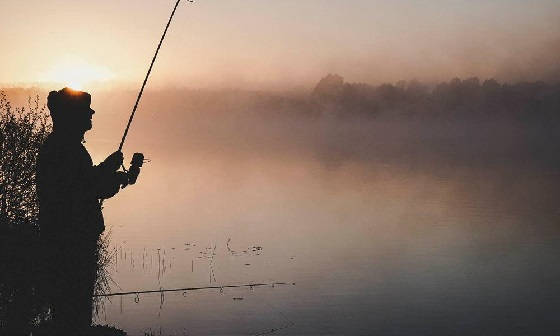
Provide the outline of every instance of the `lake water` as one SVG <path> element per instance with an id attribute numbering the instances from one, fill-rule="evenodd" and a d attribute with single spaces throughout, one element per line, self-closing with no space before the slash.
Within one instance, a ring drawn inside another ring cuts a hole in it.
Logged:
<path id="1" fill-rule="evenodd" d="M 112 292 L 120 292 L 259 283 L 284 282 L 288 285 L 132 294 L 105 299 L 96 323 L 115 325 L 133 335 L 502 335 L 553 334 L 560 330 L 557 314 L 560 273 L 558 170 L 527 166 L 523 162 L 483 166 L 443 160 L 422 159 L 422 164 L 412 155 L 394 161 L 350 159 L 332 162 L 320 155 L 226 155 L 221 151 L 193 152 L 178 158 L 158 159 L 157 155 L 145 166 L 138 183 L 105 203 L 105 217 L 110 232 Z"/>

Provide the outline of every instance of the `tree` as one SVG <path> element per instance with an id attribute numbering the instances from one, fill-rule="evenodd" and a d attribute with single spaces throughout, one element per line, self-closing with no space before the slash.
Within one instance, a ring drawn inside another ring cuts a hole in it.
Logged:
<path id="1" fill-rule="evenodd" d="M 326 102 L 331 103 L 340 100 L 344 87 L 344 79 L 340 76 L 336 74 L 329 74 L 320 80 L 312 92 L 312 96 L 317 99 L 321 102 Z"/>

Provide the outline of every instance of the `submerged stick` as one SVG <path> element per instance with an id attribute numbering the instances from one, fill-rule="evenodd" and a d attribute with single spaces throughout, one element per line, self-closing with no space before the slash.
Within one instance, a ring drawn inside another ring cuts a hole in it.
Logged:
<path id="1" fill-rule="evenodd" d="M 149 290 L 139 291 L 119 292 L 104 294 L 100 294 L 92 295 L 95 297 L 104 297 L 121 296 L 138 294 L 157 293 L 187 291 L 205 290 L 212 289 L 237 288 L 249 288 L 266 286 L 285 285 L 295 285 L 295 283 L 279 282 L 275 282 L 271 283 L 261 283 L 249 284 L 229 285 L 215 286 L 193 287 L 170 289 Z"/>

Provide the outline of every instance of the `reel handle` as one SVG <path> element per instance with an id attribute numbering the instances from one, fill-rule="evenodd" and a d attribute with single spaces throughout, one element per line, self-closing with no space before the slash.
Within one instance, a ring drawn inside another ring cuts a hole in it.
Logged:
<path id="1" fill-rule="evenodd" d="M 143 166 L 144 160 L 144 155 L 141 153 L 134 153 L 132 158 L 131 160 L 130 167 L 128 170 L 128 183 L 132 185 L 133 184 L 135 184 L 137 179 L 140 172 L 140 168 Z"/>

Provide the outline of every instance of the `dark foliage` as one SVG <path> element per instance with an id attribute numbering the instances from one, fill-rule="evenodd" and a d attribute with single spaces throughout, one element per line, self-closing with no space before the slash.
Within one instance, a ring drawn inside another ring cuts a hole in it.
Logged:
<path id="1" fill-rule="evenodd" d="M 39 105 L 39 98 L 29 99 L 27 108 L 12 107 L 4 92 L 0 92 L 0 322 L 8 331 L 21 330 L 21 326 L 43 319 L 47 314 L 41 309 L 42 304 L 35 294 L 34 280 L 39 278 L 40 261 L 34 251 L 41 250 L 37 234 L 38 228 L 38 207 L 35 182 L 35 172 L 36 158 L 42 143 L 49 133 L 51 128 L 45 107 Z"/>
<path id="2" fill-rule="evenodd" d="M 33 231 L 37 230 L 38 205 L 37 201 L 35 180 L 36 160 L 41 145 L 51 130 L 48 114 L 45 110 L 45 106 L 39 106 L 39 98 L 29 99 L 27 108 L 12 107 L 4 92 L 0 92 L 0 232 L 15 231 Z"/>

